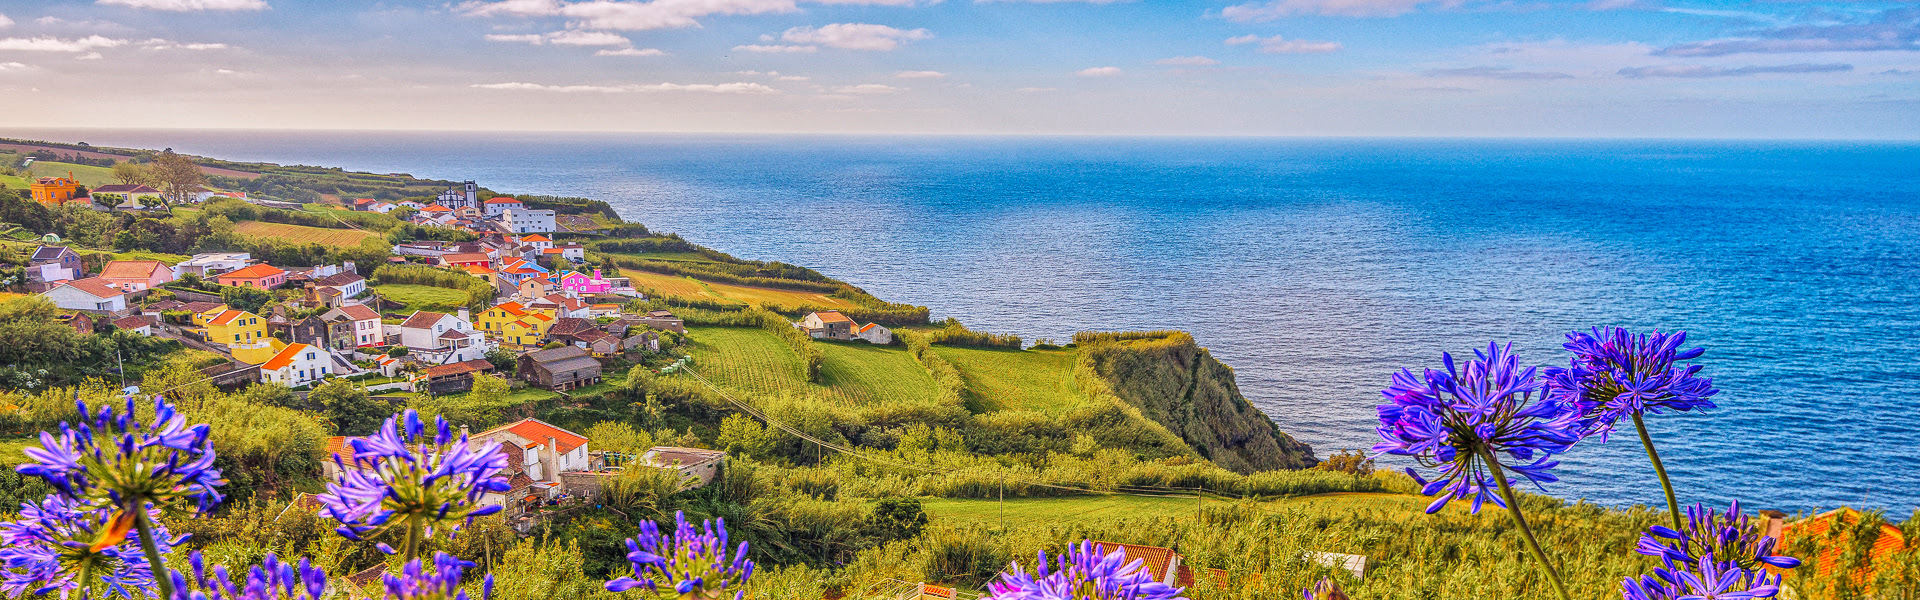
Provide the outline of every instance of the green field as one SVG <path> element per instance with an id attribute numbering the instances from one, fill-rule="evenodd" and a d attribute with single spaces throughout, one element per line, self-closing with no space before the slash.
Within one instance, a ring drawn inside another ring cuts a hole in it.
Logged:
<path id="1" fill-rule="evenodd" d="M 465 307 L 468 300 L 468 294 L 463 290 L 408 284 L 371 285 L 369 289 L 392 301 L 399 302 L 406 305 L 405 309 L 399 312 L 406 313 L 416 310 L 424 310 L 438 312 L 452 312 Z"/>
<path id="2" fill-rule="evenodd" d="M 937 388 L 929 375 L 905 350 L 895 347 L 878 347 L 856 343 L 816 343 L 826 357 L 821 371 L 824 385 L 807 382 L 801 359 L 785 343 L 768 332 L 757 328 L 689 327 L 690 351 L 699 372 L 716 385 L 731 390 L 759 395 L 773 395 L 785 391 L 811 394 L 861 405 L 877 403 L 908 403 L 929 401 L 937 397 Z"/>
<path id="3" fill-rule="evenodd" d="M 21 190 L 30 189 L 30 182 L 23 178 L 16 176 L 0 174 L 0 184 L 11 190 Z"/>
<path id="4" fill-rule="evenodd" d="M 1028 409 L 1046 411 L 1059 411 L 1073 406 L 1085 396 L 1072 374 L 1078 353 L 1071 350 L 1035 351 L 998 350 L 934 346 L 934 351 L 960 371 L 963 381 L 986 410 Z"/>
<path id="5" fill-rule="evenodd" d="M 1197 507 L 1216 506 L 1232 501 L 1209 497 L 1198 503 L 1191 497 L 1149 497 L 1111 495 L 1051 498 L 1010 498 L 1005 500 L 1004 518 L 1009 526 L 1049 526 L 1079 523 L 1094 524 L 1110 524 L 1122 520 L 1143 520 L 1157 518 L 1194 519 Z M 1401 517 L 1423 517 L 1425 507 L 1430 500 L 1410 495 L 1383 493 L 1330 493 L 1261 502 L 1256 505 L 1261 511 L 1276 512 L 1298 510 L 1310 513 L 1345 514 L 1366 511 Z M 943 521 L 999 523 L 1003 517 L 1001 502 L 989 499 L 921 498 L 923 508 L 934 522 Z"/>
<path id="6" fill-rule="evenodd" d="M 70 172 L 81 184 L 92 188 L 119 182 L 113 175 L 111 167 L 103 167 L 55 162 L 36 161 L 29 169 L 30 177 L 35 178 L 42 177 L 65 176 Z"/>
<path id="7" fill-rule="evenodd" d="M 697 280 L 693 278 L 640 271 L 632 269 L 622 269 L 622 275 L 630 278 L 635 287 L 650 289 L 659 295 L 754 305 L 774 305 L 787 307 L 810 306 L 855 308 L 856 304 L 842 299 L 830 297 L 825 293 L 743 286 Z"/>
<path id="8" fill-rule="evenodd" d="M 234 232 L 244 236 L 265 238 L 296 243 L 314 243 L 338 247 L 358 247 L 361 242 L 368 239 L 379 239 L 383 237 L 379 233 L 354 229 L 336 229 L 257 221 L 248 221 L 235 224 Z"/>

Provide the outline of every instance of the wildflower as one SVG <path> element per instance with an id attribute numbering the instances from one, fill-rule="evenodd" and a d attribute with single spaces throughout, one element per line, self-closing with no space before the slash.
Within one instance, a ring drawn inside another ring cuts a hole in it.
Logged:
<path id="1" fill-rule="evenodd" d="M 1679 349 L 1686 339 L 1686 332 L 1641 334 L 1635 335 L 1622 328 L 1596 328 L 1588 332 L 1570 332 L 1563 347 L 1574 353 L 1567 368 L 1546 368 L 1548 395 L 1557 401 L 1578 408 L 1583 418 L 1583 434 L 1600 436 L 1603 444 L 1621 418 L 1649 413 L 1662 415 L 1664 411 L 1685 412 L 1716 407 L 1710 398 L 1719 391 L 1712 387 L 1711 378 L 1696 377 L 1702 366 L 1677 366 L 1677 362 L 1691 360 L 1704 354 L 1704 348 Z"/>
<path id="2" fill-rule="evenodd" d="M 1314 586 L 1303 591 L 1304 600 L 1350 600 L 1337 583 L 1329 578 L 1323 577 Z"/>
<path id="3" fill-rule="evenodd" d="M 468 595 L 460 588 L 465 570 L 477 565 L 473 562 L 460 559 L 444 552 L 437 552 L 434 557 L 432 570 L 428 570 L 417 558 L 404 566 L 400 574 L 386 574 L 383 578 L 385 597 L 394 600 L 468 600 Z M 493 578 L 490 573 L 483 581 L 481 599 L 486 600 L 492 596 Z"/>
<path id="4" fill-rule="evenodd" d="M 728 538 L 723 518 L 705 522 L 697 530 L 687 521 L 683 512 L 676 512 L 676 528 L 672 535 L 663 535 L 652 521 L 641 522 L 641 535 L 626 542 L 633 575 L 620 577 L 606 582 L 607 591 L 622 592 L 643 587 L 655 598 L 676 598 L 690 600 L 718 600 L 730 596 L 736 600 L 744 598 L 744 586 L 753 574 L 755 563 L 746 559 L 748 544 L 742 541 L 730 557 L 727 550 Z"/>
<path id="5" fill-rule="evenodd" d="M 1686 527 L 1679 531 L 1661 526 L 1652 526 L 1641 538 L 1636 551 L 1644 555 L 1660 558 L 1669 569 L 1690 568 L 1708 556 L 1717 556 L 1744 569 L 1754 569 L 1769 566 L 1785 569 L 1797 568 L 1802 562 L 1794 557 L 1772 554 L 1779 541 L 1761 533 L 1741 511 L 1737 500 L 1724 513 L 1713 511 L 1700 504 L 1688 509 Z"/>
<path id="6" fill-rule="evenodd" d="M 351 469 L 338 457 L 334 457 L 343 475 L 327 485 L 328 493 L 319 496 L 325 514 L 343 524 L 335 530 L 348 539 L 360 540 L 395 527 L 407 532 L 406 558 L 413 561 L 425 536 L 433 536 L 437 524 L 451 522 L 454 531 L 475 518 L 499 512 L 502 507 L 478 505 L 487 492 L 505 492 L 510 488 L 500 473 L 509 463 L 498 442 L 490 442 L 476 449 L 463 434 L 456 441 L 444 418 L 436 418 L 436 433 L 429 438 L 417 412 L 410 409 L 386 420 L 378 434 L 350 442 L 354 450 Z M 382 550 L 391 553 L 391 548 L 382 544 Z"/>
<path id="7" fill-rule="evenodd" d="M 188 426 L 171 404 L 155 396 L 152 421 L 139 421 L 135 397 L 125 396 L 123 411 L 117 414 L 110 405 L 95 411 L 78 402 L 79 424 L 61 423 L 59 436 L 41 431 L 41 446 L 22 449 L 34 461 L 17 466 L 18 473 L 43 478 L 78 511 L 110 510 L 112 522 L 90 546 L 96 552 L 120 545 L 130 531 L 137 530 L 150 572 L 163 572 L 160 544 L 153 512 L 175 510 L 187 505 L 200 512 L 211 510 L 222 498 L 216 488 L 226 483 L 213 466 L 215 458 L 207 424 Z M 162 576 L 156 582 L 162 597 L 172 596 L 171 582 Z"/>
<path id="8" fill-rule="evenodd" d="M 72 590 L 89 587 L 95 579 L 107 585 L 111 594 L 131 598 L 136 590 L 144 593 L 155 584 L 151 570 L 136 542 L 127 539 L 125 528 L 131 526 L 131 519 L 116 516 L 111 509 L 79 510 L 77 503 L 56 493 L 37 503 L 22 503 L 18 519 L 0 523 L 0 563 L 8 568 L 0 573 L 0 589 L 15 598 L 23 594 L 42 596 L 57 590 L 64 599 Z M 156 549 L 166 554 L 187 537 L 171 538 L 163 528 L 157 527 Z M 103 537 L 119 541 L 106 545 L 97 544 Z M 121 528 L 116 536 L 104 535 L 116 527 Z"/>
<path id="9" fill-rule="evenodd" d="M 1038 554 L 1035 574 L 1028 575 L 1014 562 L 1001 576 L 1001 581 L 989 584 L 990 594 L 981 600 L 1187 600 L 1180 595 L 1184 590 L 1155 581 L 1140 559 L 1127 563 L 1122 548 L 1102 555 L 1101 547 L 1090 541 L 1083 541 L 1057 557 L 1054 570 L 1049 574 L 1047 556 L 1044 550 Z"/>
<path id="10" fill-rule="evenodd" d="M 1689 565 L 1685 568 L 1656 569 L 1654 575 L 1628 579 L 1623 582 L 1623 600 L 1757 600 L 1776 597 L 1780 592 L 1778 575 L 1770 575 L 1763 570 L 1747 570 L 1734 561 L 1717 561 L 1711 552 L 1701 556 L 1696 565 Z"/>
<path id="11" fill-rule="evenodd" d="M 308 559 L 302 558 L 297 565 L 284 562 L 270 551 L 261 563 L 249 569 L 243 581 L 236 586 L 227 567 L 217 565 L 209 569 L 198 551 L 188 556 L 192 572 L 191 578 L 177 571 L 170 571 L 170 579 L 176 592 L 172 600 L 320 600 L 325 597 L 328 577 L 324 571 L 311 565 Z"/>
<path id="12" fill-rule="evenodd" d="M 1578 416 L 1564 411 L 1558 403 L 1548 400 L 1534 402 L 1533 393 L 1540 390 L 1535 367 L 1521 368 L 1508 346 L 1490 345 L 1459 369 L 1451 355 L 1443 353 L 1444 371 L 1429 369 L 1420 378 L 1405 369 L 1394 375 L 1392 385 L 1381 393 L 1391 402 L 1378 407 L 1380 442 L 1373 447 L 1376 452 L 1413 457 L 1425 467 L 1442 469 L 1439 477 L 1429 482 L 1412 469 L 1407 471 L 1423 484 L 1423 495 L 1441 494 L 1426 510 L 1435 513 L 1453 499 L 1471 499 L 1475 514 L 1488 499 L 1503 508 L 1508 504 L 1494 493 L 1489 469 L 1503 468 L 1520 474 L 1537 485 L 1558 481 L 1550 470 L 1558 464 L 1549 457 L 1564 451 L 1578 439 Z M 1512 458 L 1512 464 L 1493 462 L 1500 453 Z"/>

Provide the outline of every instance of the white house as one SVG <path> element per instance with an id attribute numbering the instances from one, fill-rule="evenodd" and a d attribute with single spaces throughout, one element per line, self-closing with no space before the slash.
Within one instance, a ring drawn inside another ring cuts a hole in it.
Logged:
<path id="1" fill-rule="evenodd" d="M 507 210 L 520 210 L 525 208 L 524 204 L 520 201 L 511 197 L 502 196 L 489 199 L 485 201 L 485 215 L 488 217 L 495 217 Z"/>
<path id="2" fill-rule="evenodd" d="M 702 487 L 711 481 L 725 462 L 728 453 L 722 451 L 677 447 L 653 447 L 639 458 L 640 464 L 657 468 L 675 471 L 682 475 L 685 487 L 692 488 Z"/>
<path id="3" fill-rule="evenodd" d="M 212 253 L 196 254 L 186 261 L 173 265 L 175 279 L 189 272 L 203 277 L 207 277 L 244 268 L 251 264 L 250 254 L 242 252 L 228 252 L 226 253 Z"/>
<path id="4" fill-rule="evenodd" d="M 141 315 L 131 315 L 113 321 L 114 326 L 118 329 L 131 331 L 143 336 L 152 336 L 156 317 Z"/>
<path id="5" fill-rule="evenodd" d="M 561 251 L 560 255 L 564 258 L 574 261 L 585 261 L 585 250 L 584 245 L 576 243 L 568 243 L 555 246 Z"/>
<path id="6" fill-rule="evenodd" d="M 556 230 L 555 210 L 508 209 L 501 213 L 500 220 L 513 233 L 539 233 L 552 232 Z"/>
<path id="7" fill-rule="evenodd" d="M 489 348 L 482 333 L 472 327 L 465 309 L 460 309 L 458 316 L 426 311 L 417 311 L 398 327 L 401 343 L 409 348 L 410 353 L 417 355 L 421 362 L 432 364 L 447 364 L 469 360 L 482 359 Z"/>
<path id="8" fill-rule="evenodd" d="M 260 367 L 262 381 L 293 387 L 309 384 L 320 380 L 330 373 L 334 362 L 331 355 L 322 348 L 300 343 L 294 343 L 287 346 Z"/>
<path id="9" fill-rule="evenodd" d="M 525 246 L 530 246 L 537 252 L 538 251 L 552 248 L 554 244 L 552 240 L 542 235 L 535 234 L 521 237 L 518 241 Z"/>
<path id="10" fill-rule="evenodd" d="M 350 321 L 356 347 L 365 347 L 382 345 L 384 338 L 382 331 L 380 315 L 369 307 L 358 304 L 349 304 L 328 311 L 321 316 L 322 320 L 329 323 Z"/>
<path id="11" fill-rule="evenodd" d="M 892 334 L 888 329 L 876 323 L 869 323 L 859 328 L 853 336 L 859 339 L 863 339 L 873 344 L 880 345 L 887 345 L 892 343 Z"/>
<path id="12" fill-rule="evenodd" d="M 349 271 L 337 273 L 324 277 L 316 277 L 315 283 L 320 286 L 336 288 L 341 292 L 341 296 L 345 298 L 355 298 L 367 290 L 366 280 L 358 274 Z"/>
<path id="13" fill-rule="evenodd" d="M 98 277 L 66 281 L 42 294 L 56 306 L 62 309 L 96 311 L 118 312 L 127 310 L 125 294 Z"/>
<path id="14" fill-rule="evenodd" d="M 511 465 L 520 467 L 523 472 L 536 481 L 559 482 L 561 473 L 590 470 L 591 465 L 586 437 L 536 419 L 528 418 L 479 433 L 474 439 L 500 442 L 510 457 Z"/>
<path id="15" fill-rule="evenodd" d="M 438 196 L 438 204 L 450 209 L 457 209 L 465 207 L 474 207 L 479 204 L 477 188 L 475 181 L 466 181 L 459 187 L 455 188 L 451 187 Z"/>

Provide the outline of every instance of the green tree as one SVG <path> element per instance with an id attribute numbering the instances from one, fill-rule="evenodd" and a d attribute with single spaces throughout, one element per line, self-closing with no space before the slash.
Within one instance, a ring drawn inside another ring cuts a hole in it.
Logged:
<path id="1" fill-rule="evenodd" d="M 156 181 L 152 170 L 135 163 L 127 161 L 115 163 L 113 170 L 113 177 L 123 185 L 153 185 Z"/>
<path id="2" fill-rule="evenodd" d="M 647 432 L 638 430 L 626 423 L 617 421 L 603 421 L 592 426 L 585 431 L 586 437 L 591 440 L 595 450 L 638 455 L 653 447 L 652 436 Z"/>
<path id="3" fill-rule="evenodd" d="M 515 372 L 517 365 L 517 355 L 510 350 L 497 346 L 485 354 L 485 359 L 503 373 L 511 375 Z"/>
<path id="4" fill-rule="evenodd" d="M 333 425 L 334 433 L 341 435 L 363 435 L 372 433 L 380 427 L 384 420 L 392 415 L 393 407 L 383 401 L 370 397 L 366 392 L 350 382 L 340 379 L 332 379 L 323 383 L 308 395 L 308 406 L 324 414 Z"/>
<path id="5" fill-rule="evenodd" d="M 168 151 L 161 154 L 153 163 L 152 170 L 154 179 L 158 182 L 167 202 L 171 214 L 171 205 L 186 203 L 206 182 L 206 176 L 191 160 L 183 155 Z"/>
<path id="6" fill-rule="evenodd" d="M 227 287 L 222 293 L 222 299 L 230 308 L 252 312 L 258 314 L 273 297 L 268 291 L 248 287 Z"/>
<path id="7" fill-rule="evenodd" d="M 927 524 L 928 519 L 919 500 L 915 498 L 884 498 L 877 501 L 870 519 L 872 529 L 890 539 L 907 539 L 917 537 Z"/>

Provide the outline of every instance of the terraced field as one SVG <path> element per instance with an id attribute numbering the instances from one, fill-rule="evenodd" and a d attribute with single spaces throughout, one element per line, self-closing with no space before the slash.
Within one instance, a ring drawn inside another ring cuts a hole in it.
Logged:
<path id="1" fill-rule="evenodd" d="M 257 221 L 247 221 L 235 224 L 234 229 L 237 234 L 250 237 L 267 238 L 295 243 L 314 243 L 338 247 L 357 247 L 364 240 L 381 238 L 380 234 L 372 232 L 352 229 L 330 229 L 288 224 Z"/>
<path id="2" fill-rule="evenodd" d="M 691 278 L 624 269 L 621 274 L 630 278 L 635 286 L 649 288 L 662 295 L 755 305 L 777 305 L 791 307 L 806 305 L 834 308 L 839 307 L 852 308 L 858 306 L 849 301 L 830 297 L 823 293 L 744 286 L 702 281 Z"/>
<path id="3" fill-rule="evenodd" d="M 808 394 L 859 404 L 925 402 L 937 397 L 937 387 L 925 371 L 904 349 L 893 347 L 874 347 L 861 344 L 816 343 L 826 356 L 822 369 L 824 385 L 806 382 L 804 367 L 797 355 L 783 342 L 766 331 L 755 328 L 698 327 L 689 329 L 689 339 L 695 367 L 702 375 L 721 388 L 758 395 L 770 395 L 784 392 Z"/>
<path id="4" fill-rule="evenodd" d="M 636 287 L 651 289 L 658 294 L 693 299 L 727 301 L 722 297 L 709 291 L 701 282 L 689 278 L 631 270 L 622 270 L 623 276 L 627 276 Z"/>
<path id="5" fill-rule="evenodd" d="M 826 359 L 822 367 L 822 379 L 840 395 L 864 402 L 912 403 L 930 401 L 938 397 L 938 388 L 926 370 L 903 347 L 875 346 L 864 343 L 815 343 L 824 352 Z"/>
<path id="6" fill-rule="evenodd" d="M 1028 409 L 1046 411 L 1060 411 L 1072 406 L 1085 396 L 1072 375 L 1078 354 L 1071 350 L 1037 351 L 996 350 L 934 346 L 935 352 L 959 370 L 967 387 L 987 410 Z"/>

